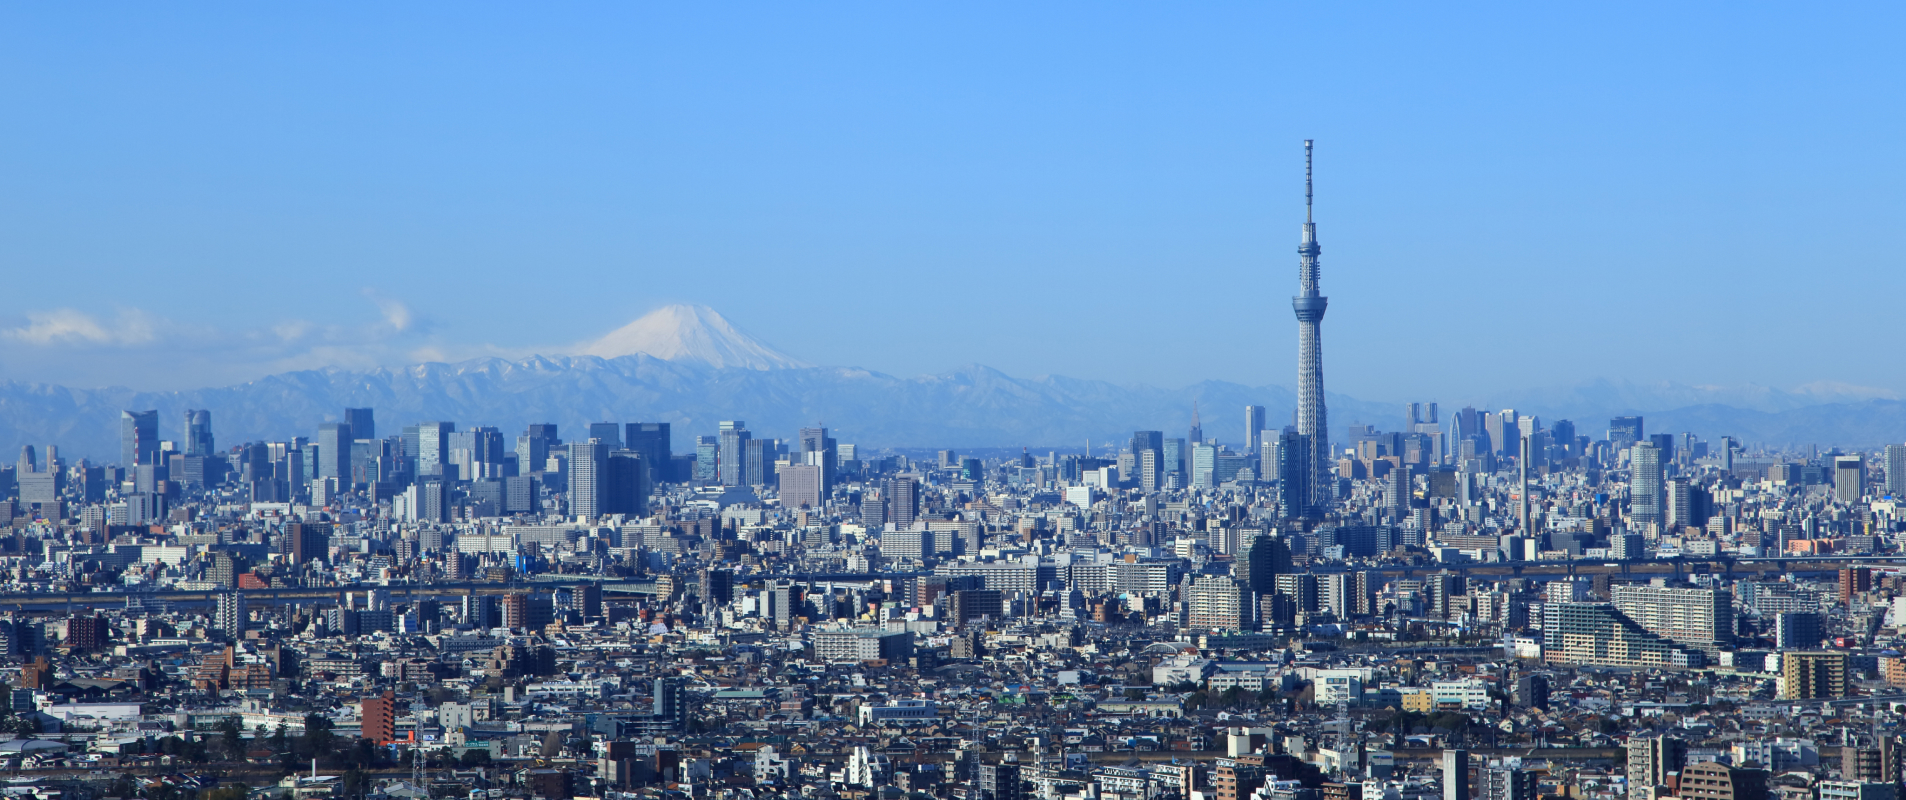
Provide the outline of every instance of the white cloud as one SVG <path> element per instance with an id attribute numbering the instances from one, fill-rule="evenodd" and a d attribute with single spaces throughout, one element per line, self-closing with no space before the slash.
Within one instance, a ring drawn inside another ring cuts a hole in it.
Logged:
<path id="1" fill-rule="evenodd" d="M 0 340 L 10 345 L 0 349 L 0 378 L 76 386 L 122 385 L 140 389 L 180 389 L 228 385 L 282 372 L 333 367 L 357 370 L 412 364 L 423 354 L 436 361 L 490 354 L 487 348 L 470 348 L 437 342 L 426 317 L 416 314 L 405 303 L 367 291 L 363 294 L 376 309 L 376 324 L 363 324 L 369 320 L 316 322 L 284 317 L 256 327 L 226 328 L 193 321 L 174 320 L 136 308 L 118 309 L 111 318 L 67 307 L 30 311 L 10 324 L 0 319 Z"/>
<path id="2" fill-rule="evenodd" d="M 386 322 L 396 331 L 401 332 L 407 331 L 415 321 L 415 317 L 407 305 L 398 300 L 381 296 L 373 290 L 366 288 L 363 292 L 364 296 L 377 305 Z"/>
<path id="3" fill-rule="evenodd" d="M 0 331 L 0 336 L 13 341 L 42 346 L 67 345 L 138 345 L 151 343 L 158 338 L 156 321 L 151 315 L 136 309 L 120 310 L 118 322 L 108 325 L 93 316 L 70 307 L 27 313 L 27 325 Z"/>

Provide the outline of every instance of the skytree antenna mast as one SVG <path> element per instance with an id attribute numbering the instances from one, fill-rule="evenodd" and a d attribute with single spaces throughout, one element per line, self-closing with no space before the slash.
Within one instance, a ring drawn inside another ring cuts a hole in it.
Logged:
<path id="1" fill-rule="evenodd" d="M 1303 225 L 1300 246 L 1300 293 L 1293 298 L 1293 308 L 1299 325 L 1298 432 L 1303 438 L 1309 507 L 1301 511 L 1305 517 L 1321 517 L 1331 504 L 1334 494 L 1334 482 L 1331 475 L 1321 351 L 1321 323 L 1327 307 L 1327 298 L 1320 294 L 1318 257 L 1320 253 L 1312 210 L 1312 158 L 1313 140 L 1305 140 L 1306 162 L 1306 220 Z"/>

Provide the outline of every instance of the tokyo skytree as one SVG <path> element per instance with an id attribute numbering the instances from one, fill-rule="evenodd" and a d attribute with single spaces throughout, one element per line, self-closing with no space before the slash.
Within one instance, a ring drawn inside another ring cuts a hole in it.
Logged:
<path id="1" fill-rule="evenodd" d="M 1331 505 L 1334 495 L 1334 481 L 1331 475 L 1321 351 L 1321 322 L 1327 309 L 1327 298 L 1319 293 L 1319 247 L 1312 215 L 1312 140 L 1305 140 L 1306 160 L 1306 220 L 1302 228 L 1299 272 L 1300 294 L 1293 298 L 1293 308 L 1299 324 L 1299 355 L 1297 432 L 1303 437 L 1305 470 L 1310 508 L 1300 510 L 1303 517 L 1321 516 Z M 1299 512 L 1293 508 L 1284 513 L 1295 516 Z"/>

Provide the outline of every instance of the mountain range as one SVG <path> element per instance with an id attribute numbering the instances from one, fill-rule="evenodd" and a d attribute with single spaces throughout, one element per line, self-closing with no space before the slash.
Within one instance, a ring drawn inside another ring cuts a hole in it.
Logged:
<path id="1" fill-rule="evenodd" d="M 1022 379 L 976 364 L 940 374 L 903 378 L 858 368 L 811 366 L 748 336 L 710 309 L 672 305 L 579 348 L 581 355 L 489 358 L 362 371 L 328 369 L 287 372 L 232 386 L 173 392 L 143 392 L 125 388 L 83 389 L 12 381 L 0 382 L 0 447 L 58 444 L 64 457 L 116 462 L 121 409 L 159 409 L 162 438 L 179 439 L 181 414 L 187 408 L 211 409 L 219 444 L 314 434 L 319 423 L 336 420 L 345 407 L 372 407 L 382 436 L 422 420 L 454 420 L 460 428 L 490 424 L 513 437 L 531 423 L 556 422 L 567 439 L 591 420 L 672 422 L 675 452 L 692 451 L 694 435 L 714 433 L 720 420 L 741 419 L 759 436 L 791 437 L 800 427 L 825 423 L 840 441 L 868 448 L 1082 447 L 1115 448 L 1138 429 L 1159 429 L 1177 437 L 1187 430 L 1196 403 L 1207 436 L 1234 443 L 1243 440 L 1242 406 L 1263 405 L 1273 426 L 1290 419 L 1295 397 L 1289 388 L 1208 381 L 1176 389 L 1049 376 Z M 1860 447 L 1906 440 L 1906 401 L 1873 390 L 1835 386 L 1736 389 L 1601 381 L 1488 398 L 1491 408 L 1514 407 L 1549 421 L 1571 417 L 1583 434 L 1598 436 L 1611 415 L 1644 414 L 1649 432 L 1689 432 L 1782 446 L 1798 443 Z M 1397 430 L 1406 414 L 1402 405 L 1327 395 L 1334 440 L 1352 423 Z"/>

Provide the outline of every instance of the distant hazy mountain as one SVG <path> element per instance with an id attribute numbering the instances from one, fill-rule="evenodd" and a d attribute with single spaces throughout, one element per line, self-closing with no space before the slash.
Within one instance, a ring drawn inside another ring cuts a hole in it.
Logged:
<path id="1" fill-rule="evenodd" d="M 672 422 L 677 451 L 687 451 L 697 434 L 713 434 L 720 420 L 741 419 L 759 436 L 792 437 L 800 427 L 825 422 L 840 440 L 870 447 L 1083 446 L 1089 437 L 1099 449 L 1128 441 L 1132 429 L 1161 429 L 1169 436 L 1186 436 L 1194 401 L 1200 405 L 1205 433 L 1228 441 L 1242 440 L 1244 404 L 1266 405 L 1272 421 L 1288 420 L 1293 405 L 1289 389 L 1209 382 L 1172 390 L 1057 377 L 1019 379 L 978 364 L 938 375 L 902 378 L 854 368 L 814 367 L 776 369 L 718 368 L 639 355 L 608 359 L 590 356 L 487 359 L 365 372 L 327 370 L 286 373 L 235 386 L 184 392 L 140 392 L 119 388 L 94 390 L 0 382 L 0 447 L 16 450 L 20 444 L 59 444 L 65 455 L 117 460 L 119 410 L 158 408 L 163 438 L 177 438 L 183 409 L 210 408 L 219 444 L 313 434 L 320 422 L 336 420 L 343 407 L 373 407 L 382 436 L 418 421 L 448 419 L 463 427 L 491 424 L 514 436 L 530 423 L 556 422 L 566 438 L 593 420 Z M 1333 418 L 1393 421 L 1400 409 L 1331 396 Z"/>
<path id="2" fill-rule="evenodd" d="M 937 375 L 902 378 L 856 368 L 810 366 L 749 337 L 707 308 L 676 306 L 659 310 L 583 348 L 590 354 L 510 360 L 491 358 L 360 372 L 334 369 L 285 373 L 230 387 L 159 393 L 117 388 L 89 390 L 0 381 L 0 448 L 57 444 L 67 456 L 116 462 L 121 409 L 159 409 L 162 437 L 178 440 L 183 409 L 210 408 L 219 445 L 314 434 L 319 423 L 336 420 L 344 407 L 373 407 L 381 436 L 422 420 L 452 420 L 460 426 L 493 425 L 513 438 L 529 423 L 556 422 L 567 439 L 592 420 L 672 422 L 677 452 L 690 451 L 696 435 L 714 433 L 720 420 L 741 419 L 761 437 L 792 437 L 801 426 L 825 423 L 841 441 L 868 447 L 1082 447 L 1089 438 L 1096 448 L 1118 447 L 1136 430 L 1163 430 L 1168 437 L 1185 437 L 1196 402 L 1206 436 L 1234 443 L 1243 440 L 1243 405 L 1264 405 L 1273 429 L 1290 422 L 1295 397 L 1286 387 L 1209 382 L 1173 389 L 1059 377 L 1016 378 L 977 364 Z M 1642 413 L 1650 432 L 1693 431 L 1709 438 L 1728 433 L 1749 442 L 1834 444 L 1856 447 L 1906 440 L 1906 402 L 1858 387 L 1736 390 L 1599 381 L 1490 399 L 1490 409 L 1513 407 L 1549 420 L 1572 418 L 1582 433 L 1599 436 L 1610 415 Z M 1329 395 L 1331 437 L 1340 443 L 1348 425 L 1361 423 L 1395 431 L 1404 420 L 1404 406 Z"/>

